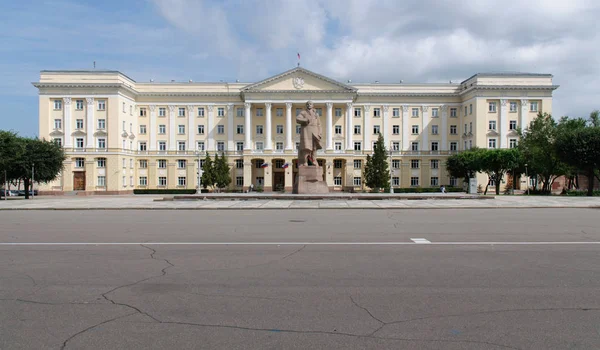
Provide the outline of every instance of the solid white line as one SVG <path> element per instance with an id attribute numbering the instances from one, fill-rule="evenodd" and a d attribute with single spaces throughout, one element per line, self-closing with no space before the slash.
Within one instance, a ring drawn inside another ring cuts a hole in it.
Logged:
<path id="1" fill-rule="evenodd" d="M 358 245 L 410 245 L 414 246 L 415 242 L 0 242 L 0 246 L 108 246 L 131 245 L 279 245 Z M 564 242 L 557 242 L 430 242 L 429 245 L 600 245 L 600 241 Z"/>

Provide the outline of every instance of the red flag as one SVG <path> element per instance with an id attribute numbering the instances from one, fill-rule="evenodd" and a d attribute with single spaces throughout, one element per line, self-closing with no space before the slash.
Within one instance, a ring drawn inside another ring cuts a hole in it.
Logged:
<path id="1" fill-rule="evenodd" d="M 298 59 L 300 59 L 300 53 L 297 53 Z"/>

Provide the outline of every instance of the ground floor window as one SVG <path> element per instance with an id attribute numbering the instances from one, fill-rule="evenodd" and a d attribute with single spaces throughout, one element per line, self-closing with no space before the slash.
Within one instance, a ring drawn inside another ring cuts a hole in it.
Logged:
<path id="1" fill-rule="evenodd" d="M 341 169 L 343 164 L 342 160 L 340 159 L 335 159 L 334 162 L 334 168 L 339 169 Z"/>
<path id="2" fill-rule="evenodd" d="M 236 176 L 236 186 L 239 187 L 243 186 L 243 178 L 242 176 L 238 176 L 237 178 Z"/>
<path id="3" fill-rule="evenodd" d="M 337 176 L 339 177 L 334 177 L 334 186 L 341 186 L 342 184 L 342 177 Z"/>
<path id="4" fill-rule="evenodd" d="M 335 145 L 335 150 L 337 151 L 341 151 L 342 149 L 342 143 L 340 142 L 336 142 Z"/>
<path id="5" fill-rule="evenodd" d="M 432 186 L 439 186 L 439 178 L 437 177 L 431 177 L 430 184 Z"/>
<path id="6" fill-rule="evenodd" d="M 411 186 L 419 186 L 419 178 L 417 177 L 411 177 Z"/>
<path id="7" fill-rule="evenodd" d="M 186 186 L 186 177 L 178 177 L 178 186 Z"/>
<path id="8" fill-rule="evenodd" d="M 455 177 L 450 177 L 449 182 L 450 186 L 455 187 L 457 186 L 457 178 Z"/>
<path id="9" fill-rule="evenodd" d="M 392 177 L 392 186 L 398 187 L 399 185 L 400 187 L 400 178 L 398 177 Z"/>
<path id="10" fill-rule="evenodd" d="M 147 178 L 146 176 L 142 176 L 140 177 L 139 178 L 139 185 L 142 186 L 147 186 Z"/>
<path id="11" fill-rule="evenodd" d="M 133 176 L 130 176 L 130 186 L 133 187 L 134 185 L 134 181 Z"/>
<path id="12" fill-rule="evenodd" d="M 98 176 L 97 181 L 97 186 L 100 187 L 105 187 L 105 176 Z"/>
<path id="13" fill-rule="evenodd" d="M 126 176 L 124 176 L 123 175 L 122 180 L 123 187 L 126 187 L 127 186 L 126 181 Z"/>
<path id="14" fill-rule="evenodd" d="M 158 186 L 166 186 L 167 184 L 167 178 L 165 177 L 159 177 L 158 180 Z"/>
<path id="15" fill-rule="evenodd" d="M 495 181 L 493 179 L 489 179 L 488 186 L 493 187 L 495 187 Z"/>
<path id="16" fill-rule="evenodd" d="M 258 186 L 264 186 L 264 177 L 256 177 L 256 182 Z"/>
<path id="17" fill-rule="evenodd" d="M 361 186 L 362 182 L 362 181 L 361 177 L 354 177 L 353 182 L 354 186 Z"/>

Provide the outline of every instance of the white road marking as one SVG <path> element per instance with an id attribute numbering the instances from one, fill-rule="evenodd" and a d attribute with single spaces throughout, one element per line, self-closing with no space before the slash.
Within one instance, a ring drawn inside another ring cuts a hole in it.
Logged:
<path id="1" fill-rule="evenodd" d="M 411 238 L 412 241 L 417 244 L 430 244 L 432 243 L 428 240 L 424 238 Z"/>
<path id="2" fill-rule="evenodd" d="M 143 245 L 205 245 L 209 246 L 214 245 L 285 245 L 382 245 L 410 245 L 415 246 L 415 242 L 0 242 L 0 246 L 98 246 Z M 600 245 L 600 241 L 596 241 L 552 242 L 520 242 L 429 242 L 430 245 L 524 245 Z"/>

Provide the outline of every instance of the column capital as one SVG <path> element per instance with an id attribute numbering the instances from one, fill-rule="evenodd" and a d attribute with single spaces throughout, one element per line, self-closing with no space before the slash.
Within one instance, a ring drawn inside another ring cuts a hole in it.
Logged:
<path id="1" fill-rule="evenodd" d="M 209 113 L 212 113 L 214 108 L 214 106 L 212 105 L 208 105 L 207 108 Z"/>
<path id="2" fill-rule="evenodd" d="M 88 106 L 93 105 L 94 103 L 94 98 L 92 97 L 87 97 L 86 100 Z"/>
<path id="3" fill-rule="evenodd" d="M 63 100 L 65 105 L 67 105 L 67 106 L 71 104 L 71 98 L 69 97 L 64 97 Z"/>
<path id="4" fill-rule="evenodd" d="M 168 106 L 170 113 L 174 113 L 175 111 L 175 109 L 176 107 L 172 105 L 170 106 Z"/>
<path id="5" fill-rule="evenodd" d="M 290 102 L 286 102 L 286 107 L 287 109 L 291 109 L 293 104 Z"/>
<path id="6" fill-rule="evenodd" d="M 448 106 L 446 105 L 441 105 L 440 107 L 443 113 L 446 113 L 448 108 Z"/>
<path id="7" fill-rule="evenodd" d="M 521 105 L 523 106 L 527 106 L 528 104 L 528 100 L 526 99 L 521 99 Z"/>
<path id="8" fill-rule="evenodd" d="M 421 107 L 423 111 L 423 112 L 427 112 L 429 110 L 429 106 L 425 105 L 422 105 Z"/>
<path id="9" fill-rule="evenodd" d="M 190 116 L 191 116 L 194 110 L 195 106 L 191 105 L 188 105 L 187 108 Z"/>
<path id="10" fill-rule="evenodd" d="M 228 113 L 232 111 L 233 109 L 233 105 L 234 104 L 230 103 L 228 104 L 227 105 Z"/>
<path id="11" fill-rule="evenodd" d="M 503 107 L 507 105 L 507 99 L 501 99 L 500 102 Z"/>
<path id="12" fill-rule="evenodd" d="M 387 113 L 389 109 L 389 105 L 383 105 L 383 110 L 386 114 Z"/>
<path id="13" fill-rule="evenodd" d="M 330 110 L 331 110 L 333 106 L 333 102 L 326 102 L 326 107 Z"/>
<path id="14" fill-rule="evenodd" d="M 272 105 L 272 103 L 268 102 L 266 102 L 265 105 L 266 109 L 271 109 Z"/>
<path id="15" fill-rule="evenodd" d="M 252 104 L 248 102 L 245 102 L 244 104 L 245 108 L 251 108 L 251 106 Z"/>
<path id="16" fill-rule="evenodd" d="M 369 105 L 365 105 L 363 106 L 365 111 L 365 116 L 368 112 L 369 113 L 371 106 Z"/>
<path id="17" fill-rule="evenodd" d="M 149 108 L 151 112 L 155 112 L 156 108 L 156 105 L 149 105 Z"/>
<path id="18" fill-rule="evenodd" d="M 348 109 L 351 108 L 352 108 L 353 104 L 351 102 L 347 102 L 349 103 L 346 103 L 346 105 Z"/>
<path id="19" fill-rule="evenodd" d="M 403 112 L 408 112 L 409 108 L 409 105 L 402 105 Z"/>

